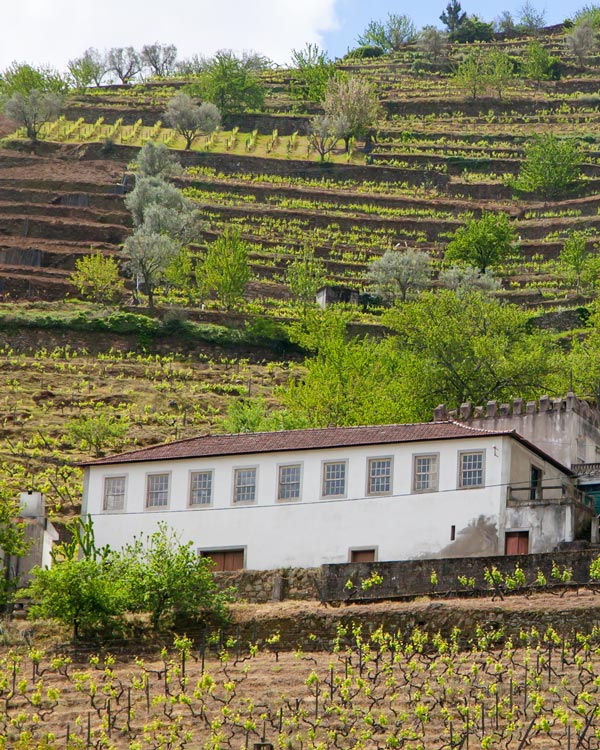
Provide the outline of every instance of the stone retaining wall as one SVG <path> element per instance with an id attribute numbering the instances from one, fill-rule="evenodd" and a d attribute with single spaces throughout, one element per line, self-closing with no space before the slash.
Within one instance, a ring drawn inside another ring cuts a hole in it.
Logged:
<path id="1" fill-rule="evenodd" d="M 312 600 L 320 598 L 319 592 L 322 590 L 321 569 L 279 569 L 277 570 L 243 570 L 228 572 L 221 572 L 216 574 L 219 587 L 223 589 L 232 586 L 236 587 L 238 599 L 254 603 L 265 603 L 274 601 L 293 600 Z"/>

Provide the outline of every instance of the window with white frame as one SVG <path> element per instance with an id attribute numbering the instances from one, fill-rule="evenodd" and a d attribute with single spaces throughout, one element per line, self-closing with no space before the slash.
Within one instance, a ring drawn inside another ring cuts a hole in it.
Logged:
<path id="1" fill-rule="evenodd" d="M 423 454 L 421 455 L 414 455 L 413 460 L 413 492 L 430 492 L 437 491 L 438 487 L 438 454 Z"/>
<path id="2" fill-rule="evenodd" d="M 484 451 L 475 451 L 473 452 L 463 452 L 459 453 L 459 488 L 469 488 L 482 487 L 484 484 Z"/>
<path id="3" fill-rule="evenodd" d="M 169 500 L 169 483 L 170 475 L 167 473 L 151 474 L 147 476 L 146 508 L 159 508 L 168 506 Z"/>
<path id="4" fill-rule="evenodd" d="M 236 504 L 251 503 L 256 501 L 257 468 L 241 468 L 234 471 L 234 483 L 233 502 Z"/>
<path id="5" fill-rule="evenodd" d="M 279 501 L 292 500 L 299 500 L 301 493 L 301 464 L 294 464 L 292 465 L 285 465 L 279 466 L 278 473 L 278 485 L 277 498 Z"/>
<path id="6" fill-rule="evenodd" d="M 121 511 L 125 509 L 125 500 L 126 476 L 113 476 L 104 478 L 103 510 L 108 512 L 115 511 Z"/>
<path id="7" fill-rule="evenodd" d="M 370 458 L 368 461 L 368 473 L 367 494 L 374 495 L 390 494 L 392 490 L 392 457 L 384 457 L 382 458 Z"/>
<path id="8" fill-rule="evenodd" d="M 346 485 L 347 461 L 333 461 L 323 463 L 322 497 L 343 497 L 346 493 Z"/>
<path id="9" fill-rule="evenodd" d="M 192 472 L 190 480 L 190 489 L 189 506 L 195 506 L 210 505 L 212 502 L 213 480 L 213 470 L 208 471 Z"/>

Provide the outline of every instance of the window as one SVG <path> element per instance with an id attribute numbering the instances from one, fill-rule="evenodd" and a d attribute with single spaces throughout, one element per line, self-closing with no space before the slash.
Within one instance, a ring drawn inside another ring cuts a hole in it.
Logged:
<path id="1" fill-rule="evenodd" d="M 125 496 L 126 476 L 114 476 L 104 478 L 104 488 L 103 511 L 123 511 L 125 507 Z"/>
<path id="2" fill-rule="evenodd" d="M 469 488 L 482 487 L 484 484 L 484 451 L 478 451 L 476 452 L 465 452 L 459 454 L 459 488 Z"/>
<path id="3" fill-rule="evenodd" d="M 372 458 L 368 460 L 368 479 L 367 494 L 374 495 L 389 494 L 392 490 L 392 458 Z"/>
<path id="4" fill-rule="evenodd" d="M 277 499 L 281 501 L 286 500 L 296 500 L 300 499 L 301 491 L 301 464 L 279 466 L 278 477 L 278 486 Z"/>
<path id="5" fill-rule="evenodd" d="M 190 484 L 190 493 L 189 502 L 190 506 L 205 505 L 210 505 L 212 501 L 213 471 L 203 471 L 201 472 L 192 472 Z"/>
<path id="6" fill-rule="evenodd" d="M 438 454 L 425 454 L 423 455 L 415 455 L 413 458 L 413 492 L 433 492 L 438 490 Z"/>
<path id="7" fill-rule="evenodd" d="M 236 469 L 234 475 L 234 486 L 233 503 L 251 503 L 256 501 L 256 468 L 244 468 L 242 469 Z"/>
<path id="8" fill-rule="evenodd" d="M 530 470 L 530 484 L 529 499 L 533 501 L 542 499 L 542 490 L 543 470 L 532 464 Z"/>
<path id="9" fill-rule="evenodd" d="M 214 550 L 199 550 L 200 558 L 210 558 L 214 564 L 213 572 L 219 572 L 240 570 L 244 568 L 244 549 L 229 549 L 221 550 L 218 549 Z"/>
<path id="10" fill-rule="evenodd" d="M 327 462 L 323 464 L 323 474 L 322 497 L 340 497 L 345 495 L 346 491 L 346 473 L 347 465 L 344 460 L 339 462 Z"/>
<path id="11" fill-rule="evenodd" d="M 169 498 L 169 473 L 155 474 L 148 475 L 147 480 L 146 508 L 158 508 L 168 506 Z"/>

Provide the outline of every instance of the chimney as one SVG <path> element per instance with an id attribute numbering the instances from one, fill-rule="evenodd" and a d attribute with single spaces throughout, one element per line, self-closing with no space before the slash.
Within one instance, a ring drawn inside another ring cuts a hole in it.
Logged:
<path id="1" fill-rule="evenodd" d="M 442 422 L 448 420 L 448 416 L 445 404 L 442 404 L 437 406 L 434 410 L 434 422 Z"/>

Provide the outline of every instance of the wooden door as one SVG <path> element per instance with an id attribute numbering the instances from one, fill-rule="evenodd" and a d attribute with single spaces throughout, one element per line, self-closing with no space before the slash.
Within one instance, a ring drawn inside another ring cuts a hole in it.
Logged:
<path id="1" fill-rule="evenodd" d="M 213 550 L 203 551 L 200 553 L 201 557 L 208 557 L 215 563 L 214 572 L 223 572 L 239 570 L 244 568 L 244 549 L 233 549 L 231 550 Z"/>
<path id="2" fill-rule="evenodd" d="M 366 563 L 375 562 L 375 549 L 364 549 L 362 550 L 351 550 L 350 563 Z"/>
<path id="3" fill-rule="evenodd" d="M 505 536 L 505 555 L 519 555 L 528 554 L 529 550 L 529 531 L 522 531 L 520 532 L 507 532 Z"/>

